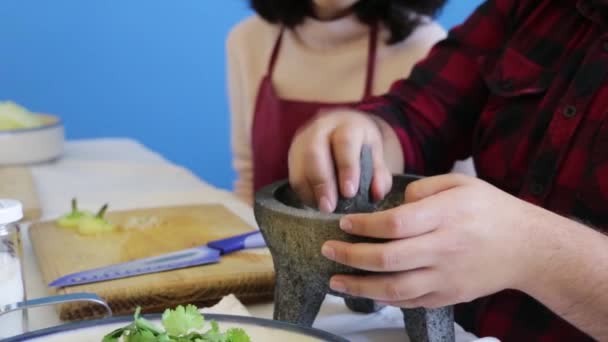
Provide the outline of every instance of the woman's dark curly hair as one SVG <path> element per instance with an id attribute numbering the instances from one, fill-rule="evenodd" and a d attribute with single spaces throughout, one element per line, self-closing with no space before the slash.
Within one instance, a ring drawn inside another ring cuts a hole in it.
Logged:
<path id="1" fill-rule="evenodd" d="M 368 24 L 379 22 L 383 23 L 390 31 L 390 36 L 387 43 L 392 44 L 399 42 L 408 37 L 417 26 L 421 24 L 420 15 L 434 17 L 445 4 L 447 0 L 359 0 L 354 6 L 354 11 L 361 21 Z M 268 22 L 281 24 L 291 28 L 301 23 L 305 18 L 314 16 L 314 9 L 312 0 L 250 0 L 250 5 L 258 14 Z"/>

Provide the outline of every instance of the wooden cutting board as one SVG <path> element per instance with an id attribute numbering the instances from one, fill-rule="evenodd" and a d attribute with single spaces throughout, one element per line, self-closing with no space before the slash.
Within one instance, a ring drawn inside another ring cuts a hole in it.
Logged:
<path id="1" fill-rule="evenodd" d="M 44 281 L 48 283 L 65 274 L 161 254 L 202 245 L 212 240 L 220 239 L 244 233 L 254 229 L 222 205 L 195 205 L 191 206 L 156 208 L 108 213 L 107 218 L 113 223 L 122 225 L 133 217 L 155 217 L 158 221 L 157 226 L 141 229 L 122 230 L 97 236 L 83 236 L 72 230 L 57 227 L 52 221 L 33 224 L 30 228 L 30 237 Z M 78 292 L 95 292 L 107 301 L 116 315 L 131 314 L 136 306 L 141 306 L 143 312 L 161 312 L 166 308 L 182 304 L 208 305 L 232 293 L 245 302 L 271 300 L 274 288 L 274 274 L 271 256 L 266 249 L 239 252 L 222 257 L 220 263 L 189 268 L 58 289 L 49 288 L 49 294 L 64 294 Z M 103 314 L 102 308 L 94 304 L 78 303 L 58 306 L 61 320 L 78 320 L 98 317 Z"/>
<path id="2" fill-rule="evenodd" d="M 23 204 L 24 214 L 24 220 L 31 221 L 39 219 L 41 215 L 41 209 L 35 184 L 29 168 L 23 167 L 0 167 L 0 198 L 6 198 L 19 200 Z"/>

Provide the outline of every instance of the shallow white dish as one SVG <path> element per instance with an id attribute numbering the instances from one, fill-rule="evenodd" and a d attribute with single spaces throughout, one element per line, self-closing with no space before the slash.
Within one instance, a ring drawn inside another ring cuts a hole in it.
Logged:
<path id="1" fill-rule="evenodd" d="M 219 325 L 222 331 L 235 327 L 244 329 L 250 337 L 252 342 L 260 341 L 267 342 L 312 342 L 317 341 L 348 342 L 348 340 L 320 330 L 295 325 L 276 321 L 252 317 L 210 314 L 204 314 L 206 321 L 215 320 Z M 99 320 L 73 323 L 32 332 L 3 340 L 3 342 L 19 342 L 23 341 L 50 342 L 101 342 L 103 336 L 132 322 L 132 316 L 126 317 L 117 317 Z M 144 316 L 158 325 L 160 315 Z"/>
<path id="2" fill-rule="evenodd" d="M 43 126 L 29 129 L 23 129 L 3 131 L 0 130 L 0 165 L 19 165 L 39 163 L 52 160 L 57 158 L 63 153 L 64 135 L 64 128 L 60 119 L 54 116 L 40 114 L 41 117 L 45 124 Z"/>

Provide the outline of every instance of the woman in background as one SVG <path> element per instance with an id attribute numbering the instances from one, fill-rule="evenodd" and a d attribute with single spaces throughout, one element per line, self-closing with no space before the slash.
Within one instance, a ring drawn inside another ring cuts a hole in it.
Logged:
<path id="1" fill-rule="evenodd" d="M 349 106 L 367 97 L 383 93 L 388 90 L 393 81 L 407 76 L 415 63 L 426 55 L 434 44 L 445 37 L 445 31 L 431 19 L 444 4 L 446 0 L 249 0 L 257 15 L 243 21 L 232 30 L 227 41 L 229 89 L 232 118 L 232 135 L 233 163 L 238 175 L 235 185 L 235 193 L 251 205 L 254 192 L 265 185 L 288 177 L 288 150 L 296 130 L 321 110 L 339 106 Z M 392 166 L 391 172 L 403 172 Z"/>
<path id="2" fill-rule="evenodd" d="M 288 177 L 288 151 L 296 131 L 321 110 L 339 107 L 348 107 L 368 97 L 386 92 L 395 80 L 406 77 L 416 62 L 426 56 L 432 46 L 445 37 L 445 31 L 431 19 L 444 4 L 446 0 L 249 0 L 257 14 L 237 25 L 229 35 L 227 44 L 229 91 L 232 115 L 232 135 L 233 163 L 238 175 L 235 185 L 235 192 L 243 201 L 252 204 L 254 192 L 266 185 Z M 370 299 L 347 299 L 346 304 L 350 309 L 360 312 L 373 312 L 380 308 Z M 391 172 L 401 173 L 397 166 L 388 164 Z"/>

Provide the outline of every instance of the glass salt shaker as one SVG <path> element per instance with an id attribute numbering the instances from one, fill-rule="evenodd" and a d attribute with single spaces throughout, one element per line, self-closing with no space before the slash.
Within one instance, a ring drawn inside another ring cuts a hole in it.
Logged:
<path id="1" fill-rule="evenodd" d="M 23 257 L 20 233 L 18 222 L 23 218 L 23 212 L 22 205 L 19 201 L 8 199 L 0 199 L 0 307 L 12 303 L 25 301 L 26 296 L 23 275 Z M 4 338 L 20 334 L 26 331 L 27 317 L 27 310 L 20 310 L 0 316 L 0 340 Z"/>
<path id="2" fill-rule="evenodd" d="M 104 308 L 107 317 L 112 317 L 112 310 L 106 301 L 94 293 L 79 292 L 60 295 L 56 295 L 26 300 L 25 284 L 23 274 L 23 253 L 21 241 L 19 222 L 23 217 L 23 210 L 22 205 L 19 201 L 8 199 L 0 199 L 0 340 L 28 332 L 27 310 L 31 308 L 75 302 L 88 302 L 97 304 Z"/>

